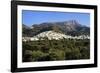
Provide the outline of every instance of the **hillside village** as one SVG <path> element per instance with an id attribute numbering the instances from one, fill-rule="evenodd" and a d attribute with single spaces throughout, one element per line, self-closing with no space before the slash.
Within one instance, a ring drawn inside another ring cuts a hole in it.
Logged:
<path id="1" fill-rule="evenodd" d="M 22 38 L 24 42 L 25 41 L 33 41 L 40 40 L 40 37 L 42 41 L 43 39 L 43 38 L 47 37 L 49 40 L 56 39 L 54 40 L 59 40 L 64 38 L 65 39 L 89 39 L 91 38 L 87 35 L 73 36 L 67 35 L 60 33 L 59 33 L 52 31 L 47 31 L 43 32 L 35 36 L 31 37 L 24 37 Z"/>

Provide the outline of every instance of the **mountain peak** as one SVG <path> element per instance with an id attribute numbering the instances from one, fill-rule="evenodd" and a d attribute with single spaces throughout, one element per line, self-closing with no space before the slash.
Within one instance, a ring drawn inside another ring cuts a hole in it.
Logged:
<path id="1" fill-rule="evenodd" d="M 79 24 L 79 22 L 75 20 L 70 20 L 66 22 L 66 25 L 72 25 L 77 26 L 81 26 L 83 25 Z"/>

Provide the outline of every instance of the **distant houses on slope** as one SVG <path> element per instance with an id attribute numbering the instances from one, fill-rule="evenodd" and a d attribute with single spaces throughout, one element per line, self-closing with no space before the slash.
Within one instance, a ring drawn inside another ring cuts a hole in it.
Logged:
<path id="1" fill-rule="evenodd" d="M 31 37 L 22 37 L 22 40 L 25 41 L 31 41 L 44 40 L 46 38 L 50 40 L 55 39 L 55 40 L 66 39 L 90 39 L 90 36 L 86 35 L 74 36 L 67 35 L 60 33 L 59 33 L 52 31 L 45 31 L 47 32 L 43 32 L 35 36 Z"/>

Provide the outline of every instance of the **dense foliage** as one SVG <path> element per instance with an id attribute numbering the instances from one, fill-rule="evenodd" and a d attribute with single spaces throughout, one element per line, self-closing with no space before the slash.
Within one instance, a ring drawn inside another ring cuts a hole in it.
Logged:
<path id="1" fill-rule="evenodd" d="M 63 60 L 70 60 L 85 59 L 89 59 L 90 57 L 90 40 L 88 39 L 81 40 L 77 39 L 67 39 L 57 40 L 51 39 L 53 40 L 48 40 L 46 37 L 45 40 L 31 41 L 23 42 L 23 62 L 42 61 L 48 61 Z"/>

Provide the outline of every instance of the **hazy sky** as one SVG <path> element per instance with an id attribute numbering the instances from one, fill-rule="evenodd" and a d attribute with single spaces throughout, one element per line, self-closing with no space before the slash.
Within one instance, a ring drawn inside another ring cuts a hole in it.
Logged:
<path id="1" fill-rule="evenodd" d="M 48 11 L 50 12 L 46 11 L 39 11 L 27 10 L 23 10 L 22 13 L 22 23 L 28 26 L 30 26 L 34 24 L 37 24 L 45 22 L 58 22 L 62 21 L 75 20 L 79 22 L 80 24 L 88 26 L 90 25 L 90 14 L 88 13 L 82 13 L 68 12 L 56 12 Z"/>

